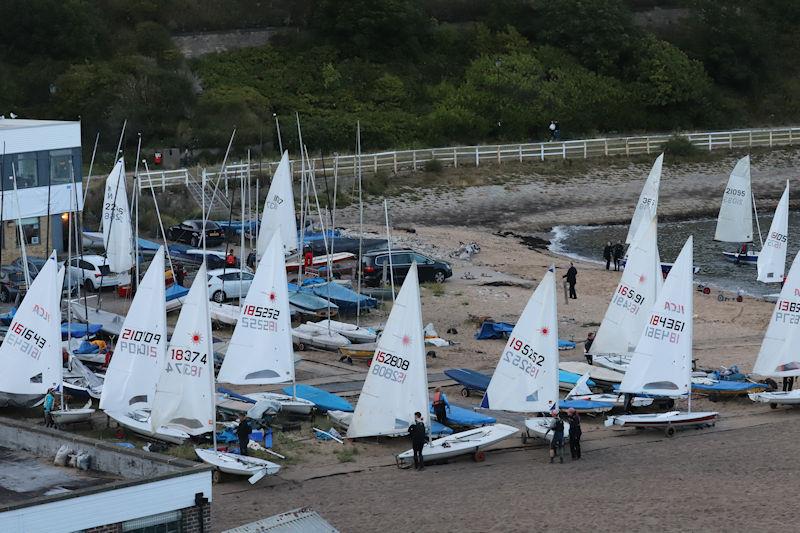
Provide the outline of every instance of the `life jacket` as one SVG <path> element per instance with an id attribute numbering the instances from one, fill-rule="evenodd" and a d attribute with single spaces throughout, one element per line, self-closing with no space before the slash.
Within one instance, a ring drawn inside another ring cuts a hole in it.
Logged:
<path id="1" fill-rule="evenodd" d="M 226 258 L 226 265 L 229 266 L 235 266 L 235 264 L 236 260 L 234 255 L 233 254 L 229 254 Z"/>
<path id="2" fill-rule="evenodd" d="M 439 406 L 444 405 L 444 402 L 442 398 L 442 393 L 440 392 L 436 392 L 434 393 L 433 402 L 433 406 Z"/>
<path id="3" fill-rule="evenodd" d="M 311 251 L 307 251 L 304 255 L 304 267 L 309 267 L 313 265 L 313 254 Z"/>

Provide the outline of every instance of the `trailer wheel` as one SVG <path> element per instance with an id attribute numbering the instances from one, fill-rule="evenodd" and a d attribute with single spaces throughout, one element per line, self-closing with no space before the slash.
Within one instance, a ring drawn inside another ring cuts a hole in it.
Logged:
<path id="1" fill-rule="evenodd" d="M 772 402 L 769 404 L 771 409 L 777 409 L 778 405 L 777 403 L 773 402 Z"/>
<path id="2" fill-rule="evenodd" d="M 473 460 L 476 462 L 481 462 L 485 461 L 485 452 L 481 451 L 475 451 L 473 455 Z"/>
<path id="3" fill-rule="evenodd" d="M 469 397 L 470 395 L 470 391 L 466 388 L 462 388 L 461 393 L 462 396 L 465 397 Z"/>
<path id="4" fill-rule="evenodd" d="M 675 432 L 675 428 L 671 426 L 667 426 L 665 429 L 665 433 L 666 437 L 670 438 L 674 436 Z"/>
<path id="5" fill-rule="evenodd" d="M 297 346 L 299 351 L 305 351 L 306 347 L 304 343 L 302 342 L 298 342 Z"/>

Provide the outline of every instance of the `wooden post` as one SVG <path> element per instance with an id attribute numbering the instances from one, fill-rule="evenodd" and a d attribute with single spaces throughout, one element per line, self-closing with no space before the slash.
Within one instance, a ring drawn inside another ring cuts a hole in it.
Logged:
<path id="1" fill-rule="evenodd" d="M 585 160 L 587 157 L 587 142 L 588 141 L 584 140 L 583 147 L 583 156 Z"/>
<path id="2" fill-rule="evenodd" d="M 521 143 L 519 146 L 519 162 L 522 162 L 523 160 L 523 149 Z"/>
<path id="3" fill-rule="evenodd" d="M 626 156 L 628 156 L 630 155 L 629 148 L 629 139 L 630 138 L 626 137 L 625 142 L 625 148 Z"/>
<path id="4" fill-rule="evenodd" d="M 396 150 L 393 154 L 393 162 L 394 174 L 397 174 L 398 170 L 397 161 L 397 154 Z"/>
<path id="5" fill-rule="evenodd" d="M 604 153 L 606 157 L 609 155 L 608 152 L 608 139 L 604 139 Z"/>
<path id="6" fill-rule="evenodd" d="M 457 156 L 457 148 L 454 147 L 453 150 L 453 162 L 454 168 L 456 168 L 458 167 Z"/>
<path id="7" fill-rule="evenodd" d="M 412 172 L 416 172 L 417 168 L 417 154 L 416 150 L 412 150 Z"/>
<path id="8" fill-rule="evenodd" d="M 708 151 L 711 152 L 712 150 L 712 136 L 710 132 L 708 135 Z"/>
<path id="9" fill-rule="evenodd" d="M 497 161 L 499 165 L 501 162 L 501 150 L 499 144 L 497 147 Z"/>
<path id="10" fill-rule="evenodd" d="M 544 143 L 541 143 L 540 145 L 541 157 L 541 161 L 544 161 L 545 159 Z"/>
<path id="11" fill-rule="evenodd" d="M 769 146 L 772 147 L 773 145 L 773 132 L 771 129 L 769 132 Z"/>
<path id="12" fill-rule="evenodd" d="M 650 139 L 648 135 L 646 138 L 646 153 L 649 154 L 650 154 Z"/>
<path id="13" fill-rule="evenodd" d="M 479 165 L 479 158 L 480 160 L 479 153 L 479 148 L 477 145 L 475 148 L 475 163 L 476 169 Z"/>

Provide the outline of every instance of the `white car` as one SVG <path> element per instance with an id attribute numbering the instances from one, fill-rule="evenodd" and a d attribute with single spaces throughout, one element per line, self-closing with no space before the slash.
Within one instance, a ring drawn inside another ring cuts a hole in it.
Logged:
<path id="1" fill-rule="evenodd" d="M 217 269 L 208 271 L 208 293 L 210 297 L 214 302 L 221 303 L 228 299 L 242 297 L 246 296 L 252 282 L 254 275 L 248 270 L 244 270 L 236 268 L 226 268 L 224 269 Z"/>
<path id="2" fill-rule="evenodd" d="M 71 285 L 74 286 L 82 285 L 84 289 L 96 291 L 103 287 L 114 287 L 120 285 L 122 277 L 115 273 L 111 272 L 106 259 L 98 255 L 85 255 L 81 257 L 75 257 L 69 260 L 68 273 Z M 129 277 L 126 273 L 125 280 Z"/>

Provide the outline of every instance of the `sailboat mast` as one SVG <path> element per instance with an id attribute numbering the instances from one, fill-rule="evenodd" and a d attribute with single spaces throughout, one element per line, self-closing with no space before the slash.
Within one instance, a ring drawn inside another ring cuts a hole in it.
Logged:
<path id="1" fill-rule="evenodd" d="M 14 196 L 16 200 L 16 218 L 19 236 L 21 251 L 21 256 L 23 264 L 23 268 L 26 285 L 26 290 L 30 289 L 31 282 L 27 259 L 25 238 L 20 215 L 21 214 L 15 169 L 15 167 L 12 163 L 12 181 L 14 192 Z"/>
<path id="2" fill-rule="evenodd" d="M 83 201 L 84 205 L 85 205 L 88 192 L 91 180 L 93 166 L 95 159 L 100 134 L 98 131 L 95 141 L 91 159 L 89 167 L 89 172 L 87 178 L 86 186 L 83 192 Z"/>
<path id="3" fill-rule="evenodd" d="M 359 211 L 359 240 L 357 266 L 358 270 L 357 275 L 358 280 L 357 285 L 357 292 L 359 296 L 357 303 L 357 307 L 356 326 L 360 326 L 360 298 L 362 286 L 362 268 L 363 262 L 362 258 L 363 246 L 363 207 L 362 184 L 361 149 L 360 120 L 357 123 L 357 136 L 356 140 L 357 162 L 358 160 L 357 169 L 358 195 Z"/>
<path id="4" fill-rule="evenodd" d="M 389 266 L 393 303 L 395 300 L 395 285 L 393 272 L 393 268 L 392 251 L 390 230 L 388 212 L 388 202 L 384 197 L 385 224 L 386 224 L 387 243 L 388 253 Z"/>
<path id="5" fill-rule="evenodd" d="M 753 210 L 757 229 L 760 243 L 762 250 L 764 245 L 761 230 L 756 205 L 754 194 L 753 195 L 751 191 L 751 197 L 753 206 Z"/>
<path id="6" fill-rule="evenodd" d="M 243 173 L 240 180 L 240 192 L 241 214 L 240 241 L 240 255 L 239 276 L 240 286 L 238 303 L 241 309 L 242 304 L 242 292 L 241 288 L 243 285 L 243 268 L 246 262 L 244 229 L 245 225 L 245 174 Z M 248 164 L 247 166 L 249 175 L 250 161 L 250 151 L 248 148 L 247 157 Z"/>
<path id="7" fill-rule="evenodd" d="M 173 276 L 176 276 L 168 246 L 162 219 L 160 215 L 160 211 L 152 183 L 150 188 L 159 226 L 164 244 L 164 248 L 167 260 L 168 260 L 170 270 L 173 272 Z M 145 171 L 149 173 L 149 167 L 147 164 L 146 160 L 142 160 L 145 166 Z M 203 229 L 205 232 L 205 222 L 204 220 Z"/>
<path id="8" fill-rule="evenodd" d="M 139 228 L 138 224 L 139 220 L 139 173 L 139 160 L 141 152 L 141 146 L 142 138 L 141 133 L 138 133 L 138 141 L 134 174 L 133 187 L 134 188 L 133 195 L 135 216 L 134 235 L 134 255 L 135 277 L 134 283 L 132 285 L 135 291 L 138 287 L 140 271 L 139 260 Z"/>
<path id="9" fill-rule="evenodd" d="M 298 286 L 302 286 L 302 282 L 304 266 L 304 250 L 306 233 L 305 232 L 305 206 L 307 202 L 304 203 L 305 197 L 305 173 L 306 175 L 305 158 L 303 152 L 303 144 L 299 118 L 299 114 L 296 112 L 296 118 L 298 133 L 300 152 L 301 166 L 300 213 L 300 234 L 299 251 Z"/>

